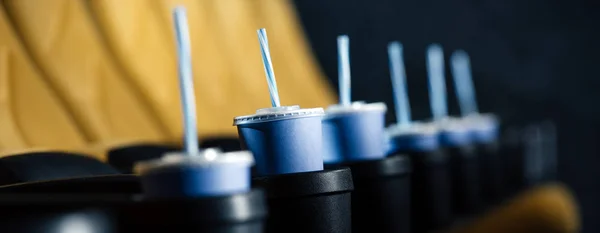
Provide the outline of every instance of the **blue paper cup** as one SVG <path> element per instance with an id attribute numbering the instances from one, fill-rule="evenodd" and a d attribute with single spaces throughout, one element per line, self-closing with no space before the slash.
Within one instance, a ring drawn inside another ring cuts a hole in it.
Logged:
<path id="1" fill-rule="evenodd" d="M 322 129 L 321 119 L 324 114 L 323 108 L 302 109 L 297 106 L 290 106 L 288 107 L 282 107 L 262 109 L 258 110 L 255 115 L 246 116 L 242 116 L 234 118 L 234 125 L 237 126 L 242 148 L 249 150 L 253 153 L 256 161 L 256 171 L 259 176 L 294 173 L 316 171 L 323 170 Z"/>
<path id="2" fill-rule="evenodd" d="M 447 118 L 440 121 L 435 122 L 440 130 L 439 138 L 441 146 L 454 147 L 463 146 L 472 143 L 472 132 L 469 127 L 465 122 L 460 119 L 452 118 Z"/>
<path id="3" fill-rule="evenodd" d="M 142 187 L 146 198 L 155 199 L 218 196 L 229 195 L 247 192 L 250 190 L 250 168 L 254 161 L 251 153 L 247 151 L 243 151 L 222 153 L 219 149 L 204 149 L 199 154 L 190 156 L 179 152 L 169 153 L 159 159 L 141 162 L 136 164 L 135 169 L 136 173 L 140 176 Z"/>
<path id="4" fill-rule="evenodd" d="M 471 137 L 473 142 L 478 143 L 489 143 L 497 140 L 499 136 L 499 122 L 496 116 L 489 114 L 478 114 L 474 115 L 470 115 L 463 118 L 463 120 L 469 129 Z"/>
<path id="5" fill-rule="evenodd" d="M 334 163 L 359 161 L 380 159 L 386 156 L 386 146 L 384 138 L 385 120 L 386 105 L 383 103 L 376 103 L 366 104 L 363 102 L 355 102 L 348 106 L 336 105 L 329 107 L 323 120 L 323 133 L 324 163 Z"/>
<path id="6" fill-rule="evenodd" d="M 387 154 L 390 155 L 400 151 L 410 151 L 421 152 L 432 151 L 438 149 L 440 145 L 439 140 L 439 131 L 436 125 L 432 123 L 425 123 L 415 122 L 406 127 L 395 125 L 390 126 L 386 130 L 386 137 L 388 140 L 388 147 Z"/>

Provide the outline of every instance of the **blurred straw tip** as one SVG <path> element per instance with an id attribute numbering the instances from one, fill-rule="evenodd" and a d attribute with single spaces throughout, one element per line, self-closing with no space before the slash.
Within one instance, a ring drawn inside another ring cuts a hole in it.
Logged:
<path id="1" fill-rule="evenodd" d="M 338 42 L 348 42 L 349 40 L 349 39 L 348 35 L 339 35 L 337 38 Z"/>
<path id="2" fill-rule="evenodd" d="M 175 7 L 174 6 L 173 12 L 176 14 L 184 14 L 186 13 L 186 9 L 185 6 L 179 5 Z"/>
<path id="3" fill-rule="evenodd" d="M 434 44 L 430 44 L 427 48 L 427 51 L 430 52 L 442 52 L 442 48 L 440 44 L 436 43 L 432 43 Z"/>
<path id="4" fill-rule="evenodd" d="M 388 49 L 397 50 L 402 50 L 403 48 L 402 44 L 398 41 L 393 41 L 388 44 Z"/>
<path id="5" fill-rule="evenodd" d="M 465 50 L 457 50 L 452 53 L 451 58 L 454 60 L 465 60 L 469 59 L 469 57 Z"/>
<path id="6" fill-rule="evenodd" d="M 260 36 L 266 36 L 266 30 L 265 28 L 261 28 L 257 30 L 257 34 Z"/>

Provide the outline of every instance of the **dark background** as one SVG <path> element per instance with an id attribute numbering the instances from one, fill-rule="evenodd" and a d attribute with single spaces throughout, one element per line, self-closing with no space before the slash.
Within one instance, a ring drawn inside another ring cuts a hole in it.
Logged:
<path id="1" fill-rule="evenodd" d="M 600 139 L 600 101 L 599 48 L 600 36 L 599 32 L 600 13 L 598 4 L 591 0 L 554 1 L 550 0 L 372 0 L 296 0 L 296 5 L 310 41 L 320 63 L 333 86 L 337 87 L 336 35 L 345 34 L 350 36 L 351 50 L 353 99 L 371 102 L 384 101 L 392 108 L 393 104 L 386 49 L 387 43 L 392 40 L 400 40 L 403 44 L 410 98 L 414 119 L 430 118 L 425 65 L 425 47 L 435 41 L 444 47 L 446 61 L 453 50 L 460 48 L 465 50 L 470 54 L 480 111 L 497 113 L 507 125 L 524 125 L 544 120 L 552 120 L 558 128 L 559 178 L 573 189 L 580 205 L 583 219 L 583 232 L 600 232 L 600 190 L 600 147 L 597 143 Z M 447 78 L 450 112 L 457 115 L 458 110 L 448 69 Z M 389 109 L 387 117 L 388 122 L 394 121 L 393 108 Z"/>

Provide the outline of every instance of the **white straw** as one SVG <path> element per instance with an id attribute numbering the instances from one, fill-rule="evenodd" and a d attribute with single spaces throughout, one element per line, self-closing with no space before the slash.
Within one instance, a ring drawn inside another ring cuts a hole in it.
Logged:
<path id="1" fill-rule="evenodd" d="M 280 107 L 280 103 L 275 75 L 273 69 L 270 53 L 266 31 L 263 27 L 257 31 L 260 46 L 262 59 L 263 63 L 270 95 L 272 107 Z"/>
<path id="2" fill-rule="evenodd" d="M 443 52 L 442 47 L 438 44 L 433 44 L 427 47 L 427 64 L 429 80 L 429 86 L 430 102 L 434 120 L 440 120 L 444 118 L 448 115 L 447 109 L 446 96 L 446 91 L 444 71 L 444 63 Z"/>
<path id="3" fill-rule="evenodd" d="M 338 65 L 339 97 L 340 104 L 346 106 L 350 105 L 351 101 L 350 67 L 349 42 L 349 37 L 346 35 L 341 35 L 337 37 L 338 57 Z"/>
<path id="4" fill-rule="evenodd" d="M 395 105 L 397 124 L 400 126 L 406 126 L 410 125 L 411 119 L 411 113 L 410 104 L 408 98 L 406 83 L 406 75 L 403 57 L 402 53 L 404 48 L 400 42 L 395 41 L 388 44 L 388 52 L 390 69 L 391 79 L 393 87 L 394 99 L 396 106 Z"/>
<path id="5" fill-rule="evenodd" d="M 184 143 L 186 154 L 191 156 L 199 154 L 198 135 L 196 124 L 196 110 L 195 101 L 191 60 L 191 54 L 190 41 L 187 21 L 186 10 L 184 7 L 176 7 L 173 11 L 174 22 L 177 44 L 179 80 L 184 122 Z"/>
<path id="6" fill-rule="evenodd" d="M 459 103 L 461 114 L 464 116 L 471 114 L 478 113 L 478 110 L 475 93 L 473 85 L 469 56 L 466 52 L 462 50 L 458 50 L 453 53 L 451 57 L 451 69 Z"/>

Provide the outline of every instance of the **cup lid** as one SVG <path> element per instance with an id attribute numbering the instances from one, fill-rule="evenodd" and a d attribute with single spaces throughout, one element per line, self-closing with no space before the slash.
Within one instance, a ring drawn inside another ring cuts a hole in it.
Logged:
<path id="1" fill-rule="evenodd" d="M 325 113 L 328 115 L 344 114 L 368 111 L 379 111 L 386 112 L 387 110 L 387 106 L 382 102 L 371 103 L 367 103 L 363 101 L 356 101 L 354 102 L 353 102 L 349 105 L 341 105 L 337 104 L 329 106 L 326 110 Z"/>
<path id="2" fill-rule="evenodd" d="M 439 128 L 441 132 L 442 133 L 468 133 L 469 129 L 468 125 L 460 118 L 448 117 L 441 120 L 435 122 L 435 123 Z"/>
<path id="3" fill-rule="evenodd" d="M 324 112 L 323 108 L 313 108 L 301 109 L 297 104 L 292 106 L 287 106 L 277 107 L 258 109 L 254 115 L 239 116 L 234 118 L 233 124 L 234 126 L 239 125 L 265 122 L 291 119 L 309 117 L 323 116 Z"/>
<path id="4" fill-rule="evenodd" d="M 184 167 L 205 166 L 209 166 L 215 164 L 241 164 L 250 167 L 254 162 L 253 154 L 249 151 L 222 152 L 219 148 L 209 148 L 201 150 L 197 155 L 187 155 L 183 152 L 168 152 L 162 158 L 136 163 L 134 170 L 138 175 L 154 169 L 169 167 Z"/>
<path id="5" fill-rule="evenodd" d="M 475 114 L 464 117 L 463 121 L 464 120 L 469 126 L 475 130 L 482 131 L 486 131 L 497 130 L 499 126 L 499 119 L 493 114 Z"/>
<path id="6" fill-rule="evenodd" d="M 393 125 L 389 126 L 386 130 L 386 135 L 391 138 L 405 136 L 433 136 L 439 133 L 439 129 L 436 124 L 429 122 L 413 122 L 407 126 Z"/>

